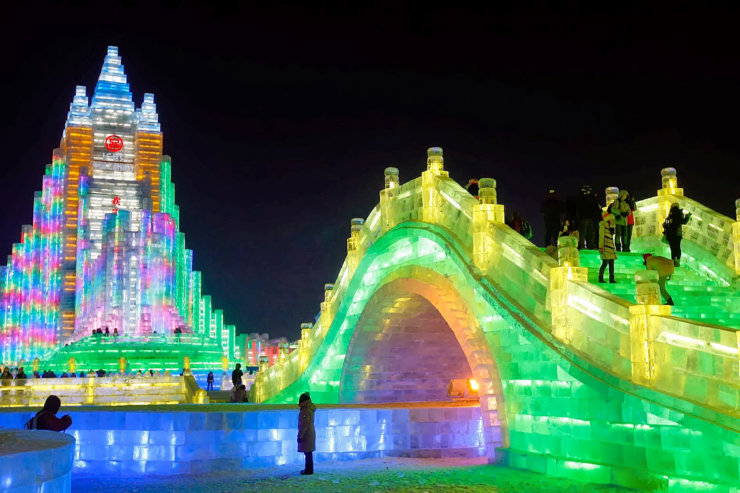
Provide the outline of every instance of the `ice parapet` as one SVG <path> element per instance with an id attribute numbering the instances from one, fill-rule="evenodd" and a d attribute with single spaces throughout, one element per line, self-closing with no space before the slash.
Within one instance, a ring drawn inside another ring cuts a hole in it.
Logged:
<path id="1" fill-rule="evenodd" d="M 71 493 L 71 476 L 75 444 L 75 438 L 69 435 L 50 431 L 8 430 L 0 430 L 0 490 L 9 493 L 33 492 L 40 491 L 46 493 Z"/>

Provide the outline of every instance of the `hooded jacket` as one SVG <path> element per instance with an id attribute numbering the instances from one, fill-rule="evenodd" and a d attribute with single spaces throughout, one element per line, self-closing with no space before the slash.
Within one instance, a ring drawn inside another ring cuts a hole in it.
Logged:
<path id="1" fill-rule="evenodd" d="M 61 405 L 61 401 L 57 396 L 51 395 L 46 400 L 43 409 L 36 414 L 25 426 L 30 429 L 58 431 L 63 431 L 71 426 L 72 420 L 70 416 L 66 415 L 61 418 L 56 417 L 56 413 L 58 412 Z"/>
<path id="2" fill-rule="evenodd" d="M 311 452 L 315 451 L 315 443 L 316 435 L 314 425 L 314 415 L 316 408 L 310 398 L 299 403 L 300 410 L 298 418 L 298 452 Z"/>

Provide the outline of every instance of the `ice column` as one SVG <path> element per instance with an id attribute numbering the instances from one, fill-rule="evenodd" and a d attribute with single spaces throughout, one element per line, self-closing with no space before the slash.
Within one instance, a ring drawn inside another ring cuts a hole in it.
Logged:
<path id="1" fill-rule="evenodd" d="M 638 304 L 630 306 L 630 327 L 632 378 L 633 382 L 644 385 L 651 385 L 656 379 L 656 370 L 654 348 L 654 342 L 659 330 L 659 319 L 655 316 L 671 316 L 671 306 L 660 304 L 660 295 L 658 283 L 658 272 L 650 270 L 636 272 L 635 277 L 636 284 L 636 299 Z"/>
<path id="2" fill-rule="evenodd" d="M 334 284 L 327 283 L 324 287 L 324 294 L 325 298 L 321 305 L 321 322 L 318 330 L 328 329 L 333 321 L 335 314 L 333 299 L 334 289 Z M 320 335 L 317 331 L 316 336 Z"/>
<path id="3" fill-rule="evenodd" d="M 580 260 L 576 237 L 571 236 L 563 236 L 558 239 L 558 256 L 559 266 L 550 270 L 550 280 L 549 301 L 553 331 L 554 336 L 567 343 L 571 342 L 573 335 L 573 324 L 568 321 L 568 281 L 574 281 L 587 282 L 588 272 L 587 267 L 580 267 Z"/>
<path id="4" fill-rule="evenodd" d="M 669 212 L 671 204 L 676 201 L 676 197 L 684 197 L 683 189 L 677 187 L 677 182 L 676 169 L 671 167 L 661 169 L 662 188 L 657 191 L 658 201 L 658 212 L 656 216 L 657 220 L 656 231 L 658 235 L 662 235 L 662 225 Z"/>
<path id="5" fill-rule="evenodd" d="M 397 223 L 395 206 L 396 198 L 400 186 L 399 175 L 399 170 L 394 167 L 389 167 L 384 170 L 385 178 L 385 188 L 380 193 L 381 220 L 382 222 L 383 233 L 393 228 Z"/>
<path id="6" fill-rule="evenodd" d="M 618 187 L 607 187 L 605 190 L 605 204 L 608 209 L 609 205 L 617 199 L 620 191 Z"/>
<path id="7" fill-rule="evenodd" d="M 479 203 L 473 206 L 473 218 L 472 225 L 474 262 L 479 269 L 485 273 L 488 269 L 490 256 L 495 245 L 488 231 L 488 226 L 492 223 L 503 224 L 504 220 L 504 206 L 497 203 L 496 181 L 492 178 L 481 178 L 479 181 Z"/>
<path id="8" fill-rule="evenodd" d="M 347 275 L 348 279 L 351 279 L 360 262 L 362 256 L 362 252 L 360 248 L 360 232 L 364 223 L 364 219 L 360 218 L 353 218 L 351 221 L 351 234 L 347 241 Z"/>
<path id="9" fill-rule="evenodd" d="M 311 330 L 313 326 L 311 323 L 301 323 L 301 337 L 298 348 L 299 354 L 299 372 L 303 373 L 307 367 L 311 354 Z"/>
<path id="10" fill-rule="evenodd" d="M 444 170 L 444 161 L 442 148 L 438 147 L 430 147 L 427 151 L 427 170 L 422 173 L 422 189 L 423 221 L 429 223 L 436 223 L 440 217 L 443 200 L 438 191 L 437 186 L 437 177 L 448 177 L 449 173 Z"/>

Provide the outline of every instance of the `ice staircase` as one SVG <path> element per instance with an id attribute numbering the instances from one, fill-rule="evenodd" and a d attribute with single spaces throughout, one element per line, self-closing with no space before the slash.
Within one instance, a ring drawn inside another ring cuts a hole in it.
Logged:
<path id="1" fill-rule="evenodd" d="M 684 256 L 682 265 L 677 268 L 667 285 L 667 289 L 676 304 L 672 309 L 673 316 L 719 326 L 740 329 L 740 292 L 732 287 L 724 285 L 705 274 L 695 259 Z M 635 289 L 634 274 L 643 269 L 643 251 L 619 252 L 615 265 L 615 284 L 608 283 L 608 268 L 604 276 L 606 283 L 598 283 L 598 273 L 601 261 L 598 251 L 592 250 L 581 250 L 580 255 L 581 266 L 588 268 L 588 281 L 631 303 L 635 303 Z M 668 251 L 661 251 L 656 253 L 670 258 Z M 654 249 L 646 248 L 645 253 L 653 253 Z"/>

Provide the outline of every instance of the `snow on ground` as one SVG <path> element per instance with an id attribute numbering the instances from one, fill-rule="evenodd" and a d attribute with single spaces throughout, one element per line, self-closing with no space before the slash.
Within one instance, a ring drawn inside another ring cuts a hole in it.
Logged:
<path id="1" fill-rule="evenodd" d="M 338 493 L 411 492 L 415 493 L 458 492 L 475 492 L 500 493 L 507 492 L 530 493 L 555 492 L 580 493 L 626 493 L 634 490 L 610 486 L 596 485 L 566 479 L 554 478 L 531 472 L 485 464 L 485 459 L 420 459 L 385 457 L 365 460 L 316 463 L 314 476 L 300 476 L 298 467 L 286 466 L 236 471 L 232 473 L 216 473 L 176 476 L 153 476 L 122 478 L 101 478 L 73 474 L 72 487 L 73 492 L 122 492 L 151 493 L 174 492 L 210 493 L 261 492 L 297 493 L 301 492 Z"/>

